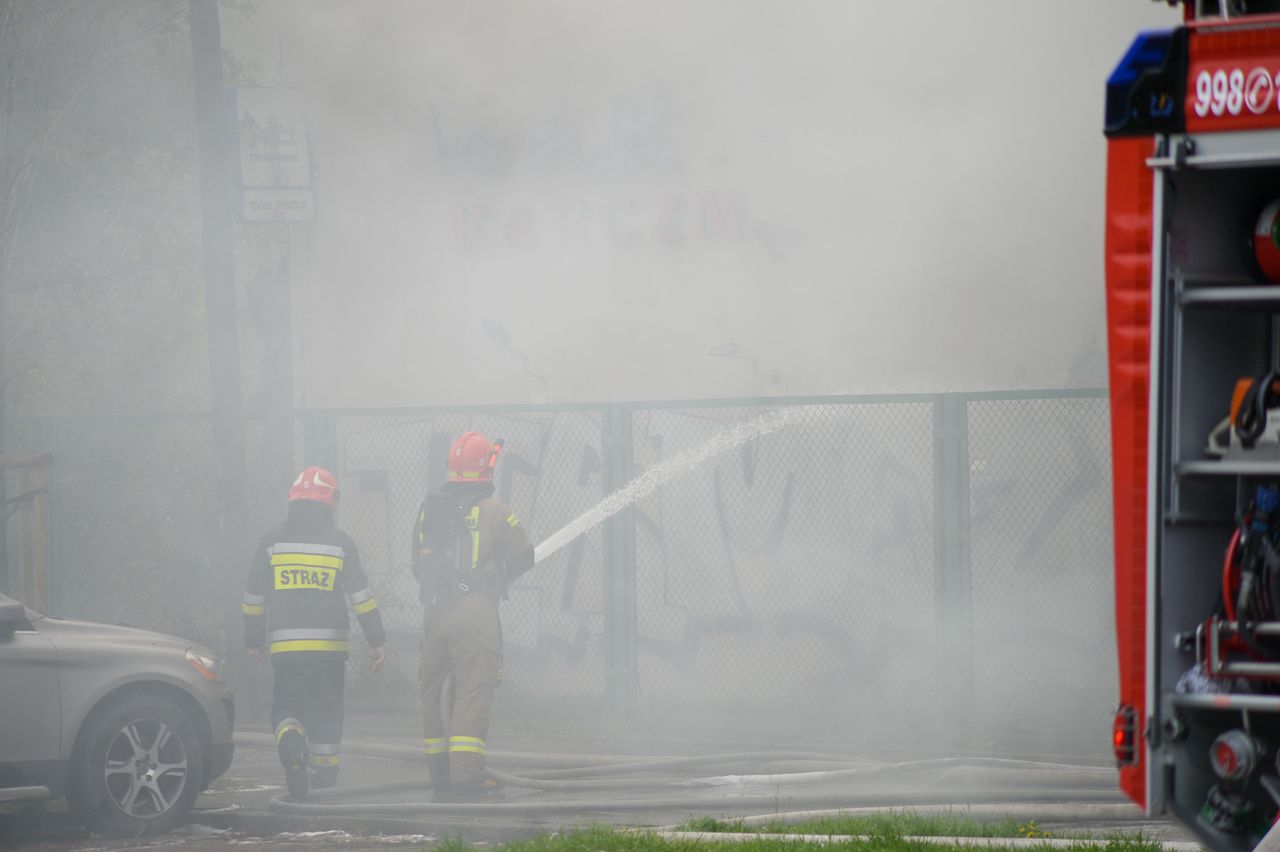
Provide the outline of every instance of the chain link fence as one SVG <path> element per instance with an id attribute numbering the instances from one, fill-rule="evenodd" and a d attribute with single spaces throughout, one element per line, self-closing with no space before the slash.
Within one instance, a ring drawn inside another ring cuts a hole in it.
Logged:
<path id="1" fill-rule="evenodd" d="M 930 682 L 934 647 L 931 478 L 931 413 L 926 402 L 806 404 L 784 428 L 726 452 L 659 489 L 638 504 L 636 562 L 639 697 L 646 702 L 684 702 L 730 713 L 740 706 L 794 714 L 799 696 L 808 705 L 872 715 L 918 713 Z M 732 425 L 761 415 L 759 407 L 667 408 L 634 411 L 635 459 L 638 470 L 713 438 Z"/>
<path id="2" fill-rule="evenodd" d="M 48 583 L 50 612 L 179 634 L 212 645 L 222 644 L 222 613 L 209 603 L 219 600 L 222 568 L 211 561 L 207 544 L 217 522 L 215 461 L 207 421 L 182 418 L 53 419 L 17 424 L 10 444 L 20 451 L 49 452 L 54 456 L 50 481 L 50 562 Z"/>
<path id="3" fill-rule="evenodd" d="M 1098 715 L 1115 703 L 1116 683 L 1108 405 L 1105 399 L 1095 398 L 972 400 L 968 405 L 974 680 L 975 710 L 998 725 L 1030 725 L 1040 719 L 1053 719 L 1057 726 L 1097 726 Z"/>
<path id="4" fill-rule="evenodd" d="M 298 415 L 291 463 L 331 465 L 343 486 L 340 523 L 357 542 L 390 633 L 390 669 L 372 678 L 355 652 L 349 675 L 352 707 L 414 709 L 421 612 L 409 566 L 411 526 L 425 491 L 445 481 L 446 450 L 459 433 L 472 429 L 506 440 L 496 488 L 538 542 L 544 540 L 633 476 L 672 461 L 768 411 L 786 410 L 786 425 L 719 452 L 670 478 L 611 521 L 588 531 L 514 583 L 503 609 L 506 660 L 502 701 L 528 719 L 561 719 L 568 710 L 673 708 L 680 719 L 713 723 L 735 715 L 806 720 L 790 731 L 803 740 L 806 725 L 877 724 L 919 729 L 957 712 L 966 724 L 1103 733 L 1115 691 L 1108 412 L 1103 392 L 820 398 L 597 406 L 530 406 L 469 410 L 306 412 Z M 215 564 L 217 467 L 208 417 L 14 420 L 9 432 L 13 451 L 52 452 L 50 598 L 55 613 L 180 633 L 220 648 L 225 644 L 219 603 L 246 567 Z M 248 424 L 251 480 L 247 529 L 259 533 L 284 515 L 283 494 L 261 470 L 262 427 Z"/>

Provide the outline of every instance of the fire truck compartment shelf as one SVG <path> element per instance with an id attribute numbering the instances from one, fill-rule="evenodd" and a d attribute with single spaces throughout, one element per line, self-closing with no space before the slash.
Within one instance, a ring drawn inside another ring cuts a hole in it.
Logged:
<path id="1" fill-rule="evenodd" d="M 1147 165 L 1154 169 L 1201 169 L 1252 168 L 1280 165 L 1280 130 L 1258 130 L 1226 133 L 1204 133 L 1193 136 L 1173 135 L 1163 145 L 1161 154 L 1147 159 Z"/>
<path id="2" fill-rule="evenodd" d="M 1251 460 L 1225 459 L 1219 460 L 1189 461 L 1178 464 L 1176 469 L 1178 476 L 1251 476 L 1266 477 L 1270 476 L 1280 478 L 1280 460 Z"/>
<path id="3" fill-rule="evenodd" d="M 1211 306 L 1253 308 L 1261 306 L 1269 306 L 1280 310 L 1280 286 L 1269 284 L 1262 284 L 1255 286 L 1241 286 L 1197 287 L 1184 290 L 1179 297 L 1180 303 L 1185 306 Z"/>
<path id="4" fill-rule="evenodd" d="M 1202 710 L 1219 710 L 1267 712 L 1280 713 L 1280 696 L 1241 695 L 1231 694 L 1211 694 L 1207 695 L 1174 693 L 1168 696 L 1170 701 L 1175 707 Z"/>
<path id="5" fill-rule="evenodd" d="M 1280 636 L 1280 622 L 1276 621 L 1264 621 L 1250 623 L 1252 632 L 1258 635 Z M 1234 633 L 1239 631 L 1240 627 L 1238 621 L 1232 621 L 1212 620 L 1219 628 L 1225 632 Z"/>

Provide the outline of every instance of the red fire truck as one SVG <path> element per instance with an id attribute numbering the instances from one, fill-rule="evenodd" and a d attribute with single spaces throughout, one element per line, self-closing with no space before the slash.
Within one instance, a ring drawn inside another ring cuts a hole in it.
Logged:
<path id="1" fill-rule="evenodd" d="M 1172 814 L 1215 849 L 1250 849 L 1272 829 L 1280 809 L 1280 2 L 1270 0 L 1182 0 L 1184 22 L 1173 30 L 1141 33 L 1106 83 L 1107 169 L 1106 276 L 1112 433 L 1116 600 L 1120 694 L 1113 732 L 1121 789 L 1151 814 Z"/>

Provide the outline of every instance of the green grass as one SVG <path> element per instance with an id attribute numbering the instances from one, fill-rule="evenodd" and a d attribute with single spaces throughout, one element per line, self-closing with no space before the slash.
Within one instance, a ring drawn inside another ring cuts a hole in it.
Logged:
<path id="1" fill-rule="evenodd" d="M 570 833 L 502 844 L 498 848 L 506 852 L 707 852 L 721 849 L 719 844 L 713 845 L 694 839 L 664 840 L 650 833 L 620 831 L 610 827 L 596 826 Z M 837 844 L 823 845 L 822 849 L 838 848 L 844 850 L 896 852 L 938 852 L 942 847 L 924 841 L 910 841 L 903 838 L 915 833 L 914 828 L 932 821 L 935 834 L 946 834 L 945 826 L 967 824 L 971 836 L 1027 837 L 1032 835 L 1017 833 L 1022 825 L 1010 821 L 990 824 L 1009 832 L 1001 835 L 972 833 L 985 830 L 980 823 L 958 817 L 953 824 L 946 817 L 940 819 L 901 814 L 891 816 L 885 821 L 830 821 L 830 825 L 840 827 L 835 833 L 850 833 L 867 835 L 869 839 Z M 1160 844 L 1140 837 L 1114 837 L 1081 843 L 1073 849 L 1101 852 L 1159 852 Z M 813 852 L 817 847 L 800 840 L 789 841 L 763 838 L 742 843 L 751 852 Z M 704 819 L 692 821 L 682 828 L 692 831 L 737 831 L 741 828 L 733 822 Z M 436 847 L 434 852 L 466 852 L 466 846 L 458 841 L 446 841 Z M 966 852 L 979 852 L 988 847 L 966 847 Z M 723 846 L 723 852 L 731 852 L 738 846 Z M 797 826 L 786 826 L 787 831 L 796 833 Z M 844 830 L 859 824 L 862 829 Z"/>
<path id="2" fill-rule="evenodd" d="M 799 823 L 774 822 L 757 828 L 744 828 L 739 821 L 724 821 L 706 818 L 691 821 L 681 826 L 682 831 L 729 832 L 754 831 L 764 833 L 781 833 L 841 835 L 906 836 L 952 836 L 1006 838 L 1022 837 L 1026 838 L 1051 837 L 1050 833 L 1042 830 L 1035 821 L 1020 822 L 1010 819 L 995 821 L 980 821 L 958 813 L 922 815 L 906 811 L 886 811 L 880 813 L 856 816 L 827 817 Z"/>

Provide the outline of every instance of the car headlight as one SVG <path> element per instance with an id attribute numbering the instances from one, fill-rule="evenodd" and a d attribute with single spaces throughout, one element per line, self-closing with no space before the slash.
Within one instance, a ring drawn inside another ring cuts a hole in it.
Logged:
<path id="1" fill-rule="evenodd" d="M 191 649 L 187 649 L 185 655 L 186 659 L 199 674 L 209 681 L 218 681 L 219 677 L 218 672 L 218 663 L 213 657 L 198 653 Z"/>

